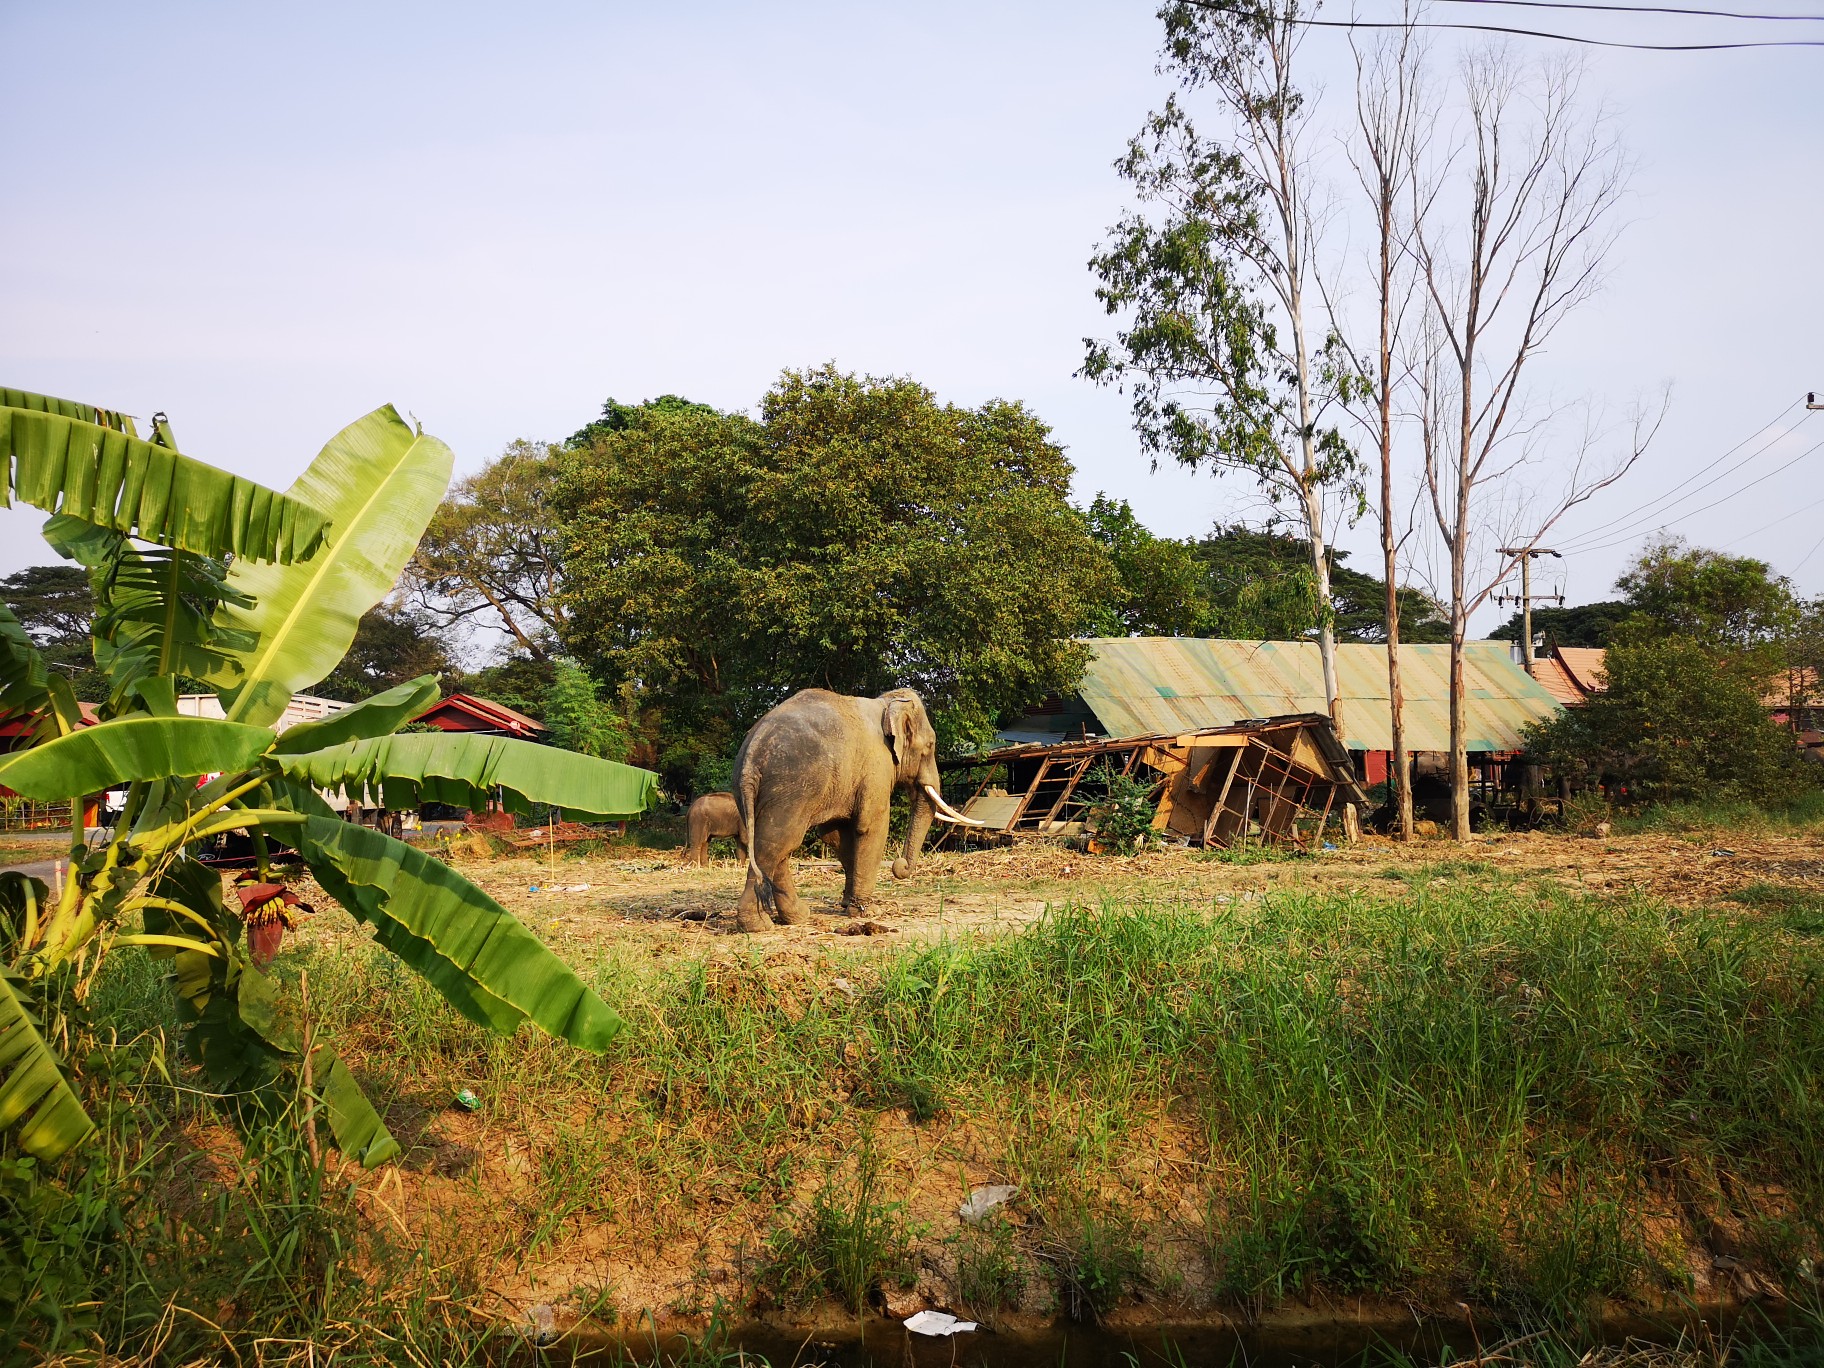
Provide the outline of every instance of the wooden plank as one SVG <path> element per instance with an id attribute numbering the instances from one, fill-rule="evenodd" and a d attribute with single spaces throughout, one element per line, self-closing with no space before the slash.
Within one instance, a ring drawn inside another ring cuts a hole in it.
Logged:
<path id="1" fill-rule="evenodd" d="M 1098 757 L 1095 753 L 1083 756 L 1076 768 L 1068 777 L 1064 788 L 1038 829 L 1042 832 L 1049 831 L 1064 803 L 1074 792 L 1081 779 Z"/>
<path id="2" fill-rule="evenodd" d="M 1039 769 L 1027 789 L 1013 815 L 1009 820 L 1005 830 L 1011 832 L 1017 827 L 1033 797 L 1044 780 L 1052 762 L 1052 756 L 1042 757 Z"/>

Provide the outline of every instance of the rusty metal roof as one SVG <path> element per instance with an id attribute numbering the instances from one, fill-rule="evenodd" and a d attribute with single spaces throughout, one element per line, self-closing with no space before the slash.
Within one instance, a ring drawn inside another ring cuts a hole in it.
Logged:
<path id="1" fill-rule="evenodd" d="M 1110 735 L 1123 737 L 1185 731 L 1286 714 L 1326 711 L 1318 644 L 1302 642 L 1139 637 L 1088 639 L 1093 656 L 1078 691 Z M 1519 748 L 1524 728 L 1561 710 L 1549 692 L 1511 660 L 1506 642 L 1474 642 L 1465 644 L 1467 748 L 1501 752 Z M 1337 654 L 1345 744 L 1352 750 L 1391 750 L 1385 647 L 1377 645 L 1338 644 Z M 1449 748 L 1448 645 L 1402 645 L 1400 652 L 1406 740 L 1411 750 L 1440 751 Z"/>

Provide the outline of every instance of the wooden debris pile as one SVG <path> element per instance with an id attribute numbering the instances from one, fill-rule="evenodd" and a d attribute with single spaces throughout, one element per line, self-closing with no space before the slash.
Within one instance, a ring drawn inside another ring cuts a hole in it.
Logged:
<path id="1" fill-rule="evenodd" d="M 1177 734 L 1009 747 L 948 765 L 971 773 L 975 790 L 961 808 L 999 837 L 1083 835 L 1093 829 L 1095 809 L 1107 801 L 1112 775 L 1146 783 L 1156 810 L 1152 828 L 1164 839 L 1195 846 L 1226 847 L 1248 841 L 1307 849 L 1321 843 L 1326 827 L 1334 820 L 1340 829 L 1343 804 L 1366 806 L 1353 761 L 1326 715 L 1299 713 Z M 953 827 L 945 839 L 959 839 Z"/>

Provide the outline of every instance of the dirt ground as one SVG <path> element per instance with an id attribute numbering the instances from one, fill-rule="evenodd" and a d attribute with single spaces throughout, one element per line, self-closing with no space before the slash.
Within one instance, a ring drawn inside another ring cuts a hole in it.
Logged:
<path id="1" fill-rule="evenodd" d="M 628 938 L 649 944 L 653 953 L 700 954 L 719 937 L 760 949 L 838 936 L 887 935 L 895 946 L 959 933 L 1013 930 L 1040 917 L 1048 905 L 1116 897 L 1203 908 L 1272 891 L 1387 893 L 1391 884 L 1502 877 L 1553 882 L 1580 892 L 1648 895 L 1681 905 L 1712 903 L 1754 883 L 1824 890 L 1824 832 L 1651 835 L 1596 837 L 1517 831 L 1479 837 L 1461 845 L 1438 839 L 1401 843 L 1380 836 L 1308 857 L 1237 864 L 1181 848 L 1129 857 L 1101 856 L 1039 843 L 928 856 L 912 879 L 900 883 L 883 870 L 864 918 L 850 919 L 840 913 L 842 873 L 834 860 L 803 860 L 797 866 L 800 891 L 813 914 L 808 922 L 744 938 L 735 928 L 734 913 L 746 872 L 741 860 L 722 857 L 703 869 L 683 866 L 678 854 L 660 851 L 592 858 L 518 856 L 504 859 L 456 858 L 462 871 L 554 945 Z"/>

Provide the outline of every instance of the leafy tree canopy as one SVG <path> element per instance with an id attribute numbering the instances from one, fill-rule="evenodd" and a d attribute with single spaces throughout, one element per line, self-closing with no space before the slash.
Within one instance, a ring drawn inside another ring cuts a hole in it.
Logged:
<path id="1" fill-rule="evenodd" d="M 1205 636 L 1213 614 L 1206 576 L 1191 542 L 1158 537 L 1141 523 L 1126 500 L 1115 500 L 1099 492 L 1085 513 L 1091 536 L 1109 558 L 1118 580 L 1114 593 L 1093 607 L 1085 633 L 1094 636 L 1159 635 Z"/>
<path id="2" fill-rule="evenodd" d="M 1605 656 L 1607 687 L 1578 708 L 1568 709 L 1532 732 L 1527 749 L 1547 762 L 1582 770 L 1624 787 L 1630 802 L 1740 799 L 1773 806 L 1790 799 L 1813 781 L 1797 755 L 1790 735 L 1772 723 L 1762 697 L 1760 674 L 1750 657 L 1724 658 L 1689 637 L 1675 636 L 1616 640 Z"/>
<path id="3" fill-rule="evenodd" d="M 1177 540 L 1157 537 L 1141 525 L 1126 502 L 1098 494 L 1086 514 L 1092 537 L 1104 548 L 1119 577 L 1118 594 L 1094 609 L 1087 630 L 1096 635 L 1177 635 L 1247 639 L 1301 640 L 1316 633 L 1320 610 L 1310 565 L 1308 543 L 1300 538 L 1236 526 L 1219 527 L 1201 539 Z M 1384 641 L 1385 581 L 1345 565 L 1349 552 L 1330 549 L 1334 623 L 1339 640 L 1366 642 Z M 1402 640 L 1423 642 L 1447 640 L 1448 628 L 1437 605 L 1417 589 L 1400 590 Z"/>
<path id="4" fill-rule="evenodd" d="M 1069 638 L 1113 588 L 1114 574 L 1067 499 L 1071 467 L 1046 426 L 1020 404 L 995 400 L 973 410 L 945 404 L 910 379 L 859 377 L 829 367 L 783 373 L 755 419 L 689 406 L 643 408 L 624 429 L 604 431 L 566 455 L 556 496 L 568 549 L 569 644 L 610 688 L 627 686 L 667 769 L 687 774 L 703 756 L 724 755 L 754 718 L 795 689 L 815 685 L 864 695 L 906 685 L 923 693 L 943 741 L 950 746 L 986 738 L 1000 714 L 1078 681 L 1086 652 Z"/>
<path id="5" fill-rule="evenodd" d="M 1787 578 L 1774 575 L 1766 562 L 1687 545 L 1682 539 L 1671 538 L 1649 544 L 1632 567 L 1616 581 L 1636 616 L 1626 630 L 1640 637 L 1684 637 L 1715 651 L 1738 653 L 1752 651 L 1763 654 L 1796 626 L 1802 609 Z"/>
<path id="6" fill-rule="evenodd" d="M 542 722 L 546 720 L 546 701 L 555 679 L 555 663 L 549 659 L 539 660 L 522 653 L 516 653 L 452 680 L 451 691 L 465 692 L 497 702 Z"/>
<path id="7" fill-rule="evenodd" d="M 1535 607 L 1532 614 L 1535 634 L 1543 633 L 1560 646 L 1601 648 L 1609 645 L 1613 631 L 1635 611 L 1634 606 L 1625 600 L 1607 600 L 1567 607 Z M 1489 634 L 1491 640 L 1519 641 L 1523 626 L 1523 614 L 1517 610 L 1506 622 Z"/>
<path id="8" fill-rule="evenodd" d="M 511 443 L 497 460 L 453 486 L 440 504 L 408 566 L 403 582 L 419 613 L 444 629 L 475 623 L 503 632 L 518 651 L 539 659 L 547 655 L 563 626 L 562 593 L 563 547 L 549 498 L 553 474 L 549 444 L 522 440 Z"/>
<path id="9" fill-rule="evenodd" d="M 694 402 L 674 394 L 668 394 L 633 405 L 623 404 L 610 397 L 603 404 L 600 417 L 573 433 L 568 443 L 573 446 L 588 446 L 599 438 L 610 434 L 624 432 L 638 423 L 645 414 L 696 414 L 714 417 L 718 412 L 710 406 Z"/>
<path id="10" fill-rule="evenodd" d="M 47 666 L 68 680 L 77 699 L 87 702 L 100 702 L 108 696 L 107 682 L 95 668 L 90 641 L 95 598 L 88 573 L 77 565 L 32 566 L 0 579 L 0 598 L 37 647 Z"/>
<path id="11" fill-rule="evenodd" d="M 80 639 L 86 644 L 91 628 L 95 602 L 88 574 L 77 565 L 32 566 L 0 579 L 0 597 L 39 647 Z"/>
<path id="12" fill-rule="evenodd" d="M 597 683 L 573 660 L 561 658 L 554 662 L 552 683 L 544 698 L 544 720 L 549 728 L 549 743 L 583 754 L 617 761 L 625 759 L 630 748 L 628 727 L 614 709 L 600 700 Z"/>

